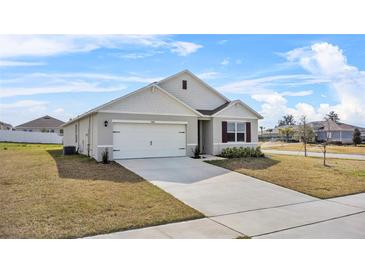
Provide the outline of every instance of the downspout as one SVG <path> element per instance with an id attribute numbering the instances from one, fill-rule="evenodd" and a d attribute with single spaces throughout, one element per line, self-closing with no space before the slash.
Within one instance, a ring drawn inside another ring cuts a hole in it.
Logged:
<path id="1" fill-rule="evenodd" d="M 88 137 L 87 152 L 87 156 L 90 157 L 90 128 L 91 122 L 90 118 L 91 120 L 91 115 L 89 115 L 88 131 Z"/>

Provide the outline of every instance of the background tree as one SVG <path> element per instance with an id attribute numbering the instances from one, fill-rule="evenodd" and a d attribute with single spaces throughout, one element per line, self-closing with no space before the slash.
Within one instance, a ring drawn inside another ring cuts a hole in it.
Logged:
<path id="1" fill-rule="evenodd" d="M 326 118 L 331 120 L 337 123 L 338 122 L 340 121 L 339 115 L 334 111 L 330 111 L 326 116 Z"/>
<path id="2" fill-rule="evenodd" d="M 264 127 L 262 126 L 260 126 L 261 134 L 262 137 L 263 135 L 263 131 Z"/>
<path id="3" fill-rule="evenodd" d="M 287 114 L 289 115 L 284 115 L 281 120 L 278 121 L 278 125 L 279 127 L 284 126 L 294 126 L 296 123 L 293 115 Z"/>
<path id="4" fill-rule="evenodd" d="M 353 139 L 352 137 L 355 146 L 358 146 L 356 145 L 361 144 L 361 133 L 359 129 L 355 128 L 354 132 L 353 133 Z"/>
<path id="5" fill-rule="evenodd" d="M 302 116 L 301 119 L 301 121 L 293 137 L 299 141 L 303 142 L 304 146 L 305 158 L 307 155 L 307 143 L 313 142 L 315 138 L 315 134 L 312 127 L 308 125 L 306 120 L 306 116 Z"/>
<path id="6" fill-rule="evenodd" d="M 285 136 L 286 142 L 288 142 L 293 136 L 295 132 L 293 128 L 289 126 L 290 127 L 280 128 L 279 131 L 280 135 Z"/>

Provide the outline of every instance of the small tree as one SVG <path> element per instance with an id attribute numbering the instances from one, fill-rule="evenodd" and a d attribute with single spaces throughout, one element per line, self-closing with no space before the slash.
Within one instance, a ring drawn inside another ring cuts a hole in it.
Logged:
<path id="1" fill-rule="evenodd" d="M 295 138 L 299 141 L 303 142 L 304 146 L 305 158 L 307 155 L 307 143 L 309 142 L 313 142 L 315 137 L 315 134 L 312 128 L 313 127 L 308 126 L 307 122 L 306 121 L 306 116 L 302 116 L 301 118 L 301 122 L 298 127 L 295 134 Z"/>
<path id="2" fill-rule="evenodd" d="M 355 128 L 354 132 L 353 133 L 353 139 L 352 137 L 355 146 L 358 146 L 356 145 L 361 144 L 361 133 L 359 129 Z"/>
<path id="3" fill-rule="evenodd" d="M 324 126 L 320 129 L 322 130 L 326 133 L 326 137 L 324 141 L 321 145 L 321 146 L 323 153 L 323 165 L 326 167 L 327 166 L 326 161 L 327 146 L 330 142 L 329 134 L 327 134 L 324 130 L 325 127 Z M 325 118 L 326 123 L 327 121 L 328 127 L 328 132 L 330 132 L 330 125 L 329 120 L 330 120 L 329 118 Z"/>
<path id="4" fill-rule="evenodd" d="M 279 129 L 279 133 L 284 136 L 285 136 L 286 140 L 286 142 L 289 142 L 289 140 L 292 136 L 293 137 L 295 131 L 294 130 L 292 127 L 284 127 L 286 128 L 281 128 Z"/>

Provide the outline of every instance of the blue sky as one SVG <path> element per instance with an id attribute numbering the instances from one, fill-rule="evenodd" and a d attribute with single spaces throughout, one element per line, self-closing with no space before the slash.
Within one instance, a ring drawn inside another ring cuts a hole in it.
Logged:
<path id="1" fill-rule="evenodd" d="M 46 114 L 66 120 L 101 104 L 130 92 L 151 82 L 168 76 L 187 68 L 230 99 L 240 99 L 251 106 L 266 118 L 260 123 L 266 127 L 274 126 L 283 114 L 292 114 L 298 119 L 305 114 L 310 121 L 320 119 L 331 110 L 336 110 L 344 122 L 365 126 L 365 35 L 164 35 L 64 36 L 56 35 L 8 36 L 0 35 L 0 120 L 15 125 Z"/>

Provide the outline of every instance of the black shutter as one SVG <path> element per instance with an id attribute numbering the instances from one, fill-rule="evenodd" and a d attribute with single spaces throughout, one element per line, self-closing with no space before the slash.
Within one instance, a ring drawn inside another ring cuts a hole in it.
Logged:
<path id="1" fill-rule="evenodd" d="M 251 124 L 252 123 L 248 122 L 246 124 L 246 142 L 251 142 Z"/>
<path id="2" fill-rule="evenodd" d="M 227 143 L 228 139 L 227 132 L 227 123 L 228 122 L 224 121 L 222 123 L 222 143 Z"/>

